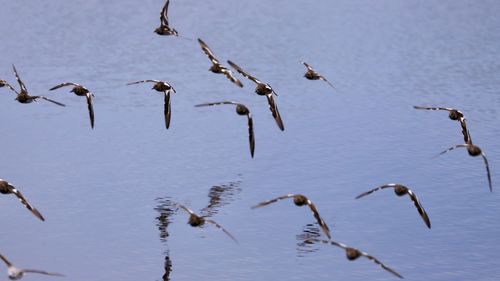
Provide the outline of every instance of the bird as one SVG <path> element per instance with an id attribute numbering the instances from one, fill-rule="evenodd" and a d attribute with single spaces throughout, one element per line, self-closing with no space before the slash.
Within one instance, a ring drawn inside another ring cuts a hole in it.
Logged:
<path id="1" fill-rule="evenodd" d="M 467 143 L 472 143 L 472 142 L 469 131 L 467 128 L 466 119 L 463 113 L 457 109 L 451 108 L 440 107 L 418 106 L 414 106 L 415 109 L 426 110 L 432 110 L 445 111 L 449 112 L 449 117 L 450 119 L 455 121 L 459 121 L 461 126 L 463 137 L 464 135 L 464 142 Z"/>
<path id="2" fill-rule="evenodd" d="M 160 16 L 160 27 L 157 28 L 153 31 L 159 35 L 164 35 L 168 36 L 169 35 L 173 35 L 178 36 L 178 32 L 173 28 L 170 28 L 169 25 L 167 11 L 168 13 L 168 8 L 170 0 L 167 0 L 161 11 Z"/>
<path id="3" fill-rule="evenodd" d="M 255 93 L 259 95 L 265 95 L 267 98 L 270 110 L 279 128 L 284 132 L 284 125 L 282 120 L 275 100 L 273 95 L 277 95 L 270 85 L 264 83 L 246 72 L 240 67 L 231 61 L 227 60 L 228 64 L 232 67 L 238 72 L 245 77 L 257 84 L 255 89 Z"/>
<path id="4" fill-rule="evenodd" d="M 236 105 L 236 113 L 239 115 L 246 115 L 247 117 L 248 124 L 249 140 L 251 157 L 253 158 L 254 156 L 255 144 L 255 140 L 253 126 L 253 122 L 252 115 L 248 108 L 243 104 L 237 102 L 231 101 L 221 101 L 223 102 L 219 102 L 205 103 L 196 105 L 196 107 L 212 106 L 217 105 Z"/>
<path id="5" fill-rule="evenodd" d="M 387 188 L 394 188 L 394 191 L 397 196 L 403 196 L 407 194 L 408 194 L 410 198 L 413 202 L 423 220 L 429 229 L 431 228 L 431 224 L 428 216 L 426 212 L 415 193 L 414 193 L 407 187 L 401 184 L 389 183 L 375 188 L 361 194 L 356 197 L 356 199 L 358 199 L 379 190 Z"/>
<path id="6" fill-rule="evenodd" d="M 22 80 L 21 80 L 19 75 L 14 65 L 11 66 L 13 66 L 13 70 L 15 74 L 16 78 L 17 81 L 20 86 L 21 91 L 19 92 L 16 91 L 11 87 L 17 94 L 16 100 L 21 103 L 30 103 L 40 98 L 53 103 L 60 106 L 64 106 L 66 105 L 61 103 L 45 97 L 43 96 L 33 96 L 29 95 L 26 87 Z"/>
<path id="7" fill-rule="evenodd" d="M 334 88 L 334 87 L 325 77 L 321 75 L 316 71 L 307 63 L 303 61 L 299 61 L 307 68 L 307 72 L 304 75 L 305 78 L 309 80 L 322 80 L 326 82 L 330 87 Z"/>
<path id="8" fill-rule="evenodd" d="M 198 41 L 203 51 L 208 57 L 212 63 L 212 65 L 209 70 L 214 73 L 219 74 L 224 74 L 229 80 L 235 84 L 240 87 L 244 87 L 241 81 L 234 76 L 231 70 L 221 65 L 220 63 L 211 50 L 208 46 L 202 39 L 198 38 Z"/>
<path id="9" fill-rule="evenodd" d="M 128 83 L 125 85 L 130 85 L 142 83 L 154 83 L 153 87 L 151 88 L 159 92 L 163 92 L 164 94 L 164 109 L 165 123 L 166 129 L 168 129 L 170 125 L 171 113 L 171 105 L 170 98 L 171 92 L 176 93 L 176 91 L 168 82 L 157 80 L 144 80 L 140 81 Z"/>
<path id="10" fill-rule="evenodd" d="M 453 150 L 457 148 L 466 148 L 469 155 L 473 157 L 475 157 L 481 155 L 485 164 L 487 173 L 487 176 L 489 187 L 490 192 L 492 192 L 492 183 L 488 161 L 485 154 L 482 151 L 480 147 L 471 143 L 467 143 L 463 144 L 459 144 L 449 148 L 436 155 L 435 157 L 439 156 L 449 151 Z"/>
<path id="11" fill-rule="evenodd" d="M 268 205 L 284 199 L 292 198 L 295 205 L 300 207 L 306 205 L 308 205 L 312 212 L 315 218 L 322 229 L 325 235 L 331 240 L 331 236 L 330 231 L 325 221 L 321 217 L 315 205 L 306 196 L 299 194 L 286 194 L 288 195 L 281 196 L 270 200 L 264 201 L 250 208 L 254 209 Z"/>
<path id="12" fill-rule="evenodd" d="M 21 192 L 17 190 L 14 186 L 7 181 L 2 179 L 0 179 L 0 193 L 6 195 L 10 194 L 14 194 L 26 208 L 32 212 L 36 217 L 43 221 L 45 221 L 45 220 L 41 213 L 28 202 Z"/>
<path id="13" fill-rule="evenodd" d="M 93 98 L 94 96 L 88 89 L 81 85 L 74 83 L 69 82 L 65 82 L 51 88 L 50 89 L 51 91 L 62 87 L 69 86 L 73 86 L 73 89 L 69 92 L 72 92 L 78 96 L 85 96 L 87 101 L 88 108 L 91 126 L 92 130 L 94 127 L 94 117 L 93 102 Z"/>
<path id="14" fill-rule="evenodd" d="M 189 224 L 193 227 L 200 227 L 207 223 L 213 224 L 215 226 L 220 229 L 227 235 L 236 243 L 238 243 L 238 242 L 233 235 L 232 235 L 224 228 L 221 225 L 214 221 L 201 216 L 196 215 L 192 210 L 180 204 L 177 204 L 178 207 L 184 210 L 189 213 L 189 217 L 188 224 Z"/>
<path id="15" fill-rule="evenodd" d="M 374 257 L 365 252 L 359 250 L 355 248 L 349 247 L 347 245 L 337 242 L 331 240 L 329 241 L 317 239 L 312 238 L 314 239 L 309 239 L 305 240 L 306 243 L 310 243 L 319 242 L 336 246 L 341 248 L 345 250 L 347 259 L 351 261 L 355 260 L 360 257 L 362 256 L 367 258 L 373 261 L 377 264 L 379 265 L 385 270 L 402 279 L 404 279 L 404 277 L 400 274 L 394 270 L 390 268 Z"/>
<path id="16" fill-rule="evenodd" d="M 9 279 L 13 280 L 17 280 L 22 278 L 25 272 L 26 273 L 36 273 L 53 276 L 60 276 L 60 277 L 65 276 L 59 273 L 47 272 L 47 271 L 32 269 L 23 269 L 15 267 L 6 257 L 1 254 L 0 253 L 0 257 L 6 265 L 7 267 L 7 271 Z"/>

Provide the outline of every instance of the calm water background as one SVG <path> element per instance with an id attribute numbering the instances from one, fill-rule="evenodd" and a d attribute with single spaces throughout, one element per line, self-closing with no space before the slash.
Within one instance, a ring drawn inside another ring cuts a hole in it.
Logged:
<path id="1" fill-rule="evenodd" d="M 18 104 L 7 90 L 0 88 L 1 177 L 15 184 L 46 217 L 46 223 L 39 222 L 11 196 L 1 196 L 0 251 L 18 265 L 66 273 L 66 280 L 162 280 L 166 256 L 171 262 L 170 280 L 392 280 L 397 279 L 366 259 L 348 262 L 340 249 L 323 245 L 302 246 L 298 238 L 319 232 L 309 211 L 285 201 L 255 211 L 249 206 L 286 193 L 303 193 L 312 199 L 331 228 L 334 239 L 369 252 L 411 280 L 498 280 L 500 273 L 500 150 L 498 146 L 500 94 L 500 1 L 368 1 L 230 1 L 171 1 L 169 15 L 171 23 L 184 36 L 204 39 L 222 62 L 230 59 L 275 88 L 286 131 L 280 133 L 269 112 L 265 98 L 253 94 L 254 85 L 242 77 L 245 88 L 237 88 L 220 75 L 209 73 L 210 63 L 195 41 L 158 36 L 152 32 L 158 25 L 162 1 L 14 1 L 2 0 L 0 12 L 0 77 L 15 84 L 10 64 L 14 63 L 32 94 L 42 94 L 67 104 L 66 109 L 41 101 L 35 104 Z M 462 110 L 467 117 L 473 139 L 489 157 L 495 192 L 489 193 L 483 161 L 459 150 L 432 160 L 433 155 L 462 141 L 458 123 L 450 121 L 444 112 L 415 111 L 413 105 L 453 106 Z M 210 205 L 209 191 L 214 186 L 231 186 L 211 216 L 234 234 L 240 242 L 238 246 L 216 228 L 190 228 L 186 213 L 172 211 L 171 202 L 182 202 L 197 212 Z M 400 182 L 414 189 L 431 218 L 432 230 L 427 229 L 407 197 L 397 198 L 389 189 L 355 201 L 357 194 L 386 182 Z M 232 107 L 194 108 L 194 104 L 228 99 L 244 102 L 253 111 L 256 139 L 255 159 L 250 159 L 245 118 L 237 116 Z M 162 96 L 145 84 L 126 87 L 124 83 L 144 79 L 167 79 L 178 90 L 172 99 L 173 114 L 170 130 L 164 129 Z M 90 130 L 85 100 L 63 90 L 50 93 L 47 89 L 63 81 L 79 82 L 95 92 L 96 129 Z M 322 82 L 304 80 L 300 58 L 308 62 L 335 84 L 335 91 Z M 50 280 L 49 276 L 33 276 L 28 280 Z"/>

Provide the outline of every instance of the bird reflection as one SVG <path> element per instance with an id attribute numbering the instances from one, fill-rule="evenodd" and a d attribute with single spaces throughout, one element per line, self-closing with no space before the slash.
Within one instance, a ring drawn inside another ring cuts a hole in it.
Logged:
<path id="1" fill-rule="evenodd" d="M 318 251 L 318 249 L 315 244 L 309 243 L 304 242 L 309 239 L 319 239 L 321 235 L 321 230 L 315 225 L 317 224 L 306 224 L 303 228 L 302 232 L 301 233 L 296 235 L 297 245 L 296 249 L 297 251 L 297 256 L 299 257 L 303 257 L 306 255 L 304 254 L 312 253 Z"/>
<path id="2" fill-rule="evenodd" d="M 239 187 L 241 181 L 234 181 L 227 184 L 220 185 L 211 187 L 208 194 L 209 200 L 209 204 L 204 208 L 200 212 L 200 214 L 205 217 L 210 217 L 218 213 L 220 208 L 229 204 L 233 201 L 235 196 L 239 194 L 242 191 Z"/>
<path id="3" fill-rule="evenodd" d="M 168 251 L 165 257 L 165 262 L 164 266 L 165 272 L 163 276 L 162 275 L 162 280 L 165 281 L 170 281 L 170 275 L 169 277 L 171 270 L 172 272 L 172 264 Z"/>
<path id="4" fill-rule="evenodd" d="M 176 212 L 175 204 L 170 197 L 165 197 L 161 198 L 157 198 L 158 205 L 154 209 L 160 213 L 156 218 L 158 228 L 160 232 L 160 241 L 167 245 L 167 248 L 164 253 L 165 257 L 165 261 L 164 266 L 165 272 L 161 279 L 164 281 L 169 281 L 170 279 L 169 275 L 172 270 L 172 262 L 170 258 L 170 254 L 168 249 L 167 240 L 169 236 L 167 229 L 169 225 L 172 221 L 171 218 Z"/>

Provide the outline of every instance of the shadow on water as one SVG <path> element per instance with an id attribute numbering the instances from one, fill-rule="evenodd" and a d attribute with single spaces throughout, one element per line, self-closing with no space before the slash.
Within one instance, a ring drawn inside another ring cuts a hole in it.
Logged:
<path id="1" fill-rule="evenodd" d="M 321 236 L 321 231 L 317 224 L 316 223 L 314 224 L 308 224 L 303 227 L 302 233 L 296 235 L 297 243 L 297 248 L 296 246 L 297 253 L 297 257 L 303 257 L 308 254 L 311 253 L 316 252 L 320 249 L 314 244 L 310 243 L 306 243 L 305 240 L 310 239 L 319 239 Z"/>
<path id="2" fill-rule="evenodd" d="M 167 248 L 164 252 L 165 258 L 165 262 L 164 266 L 165 272 L 161 279 L 164 281 L 170 281 L 170 273 L 172 270 L 172 260 L 171 262 L 167 241 L 169 234 L 167 229 L 170 223 L 172 223 L 171 217 L 178 211 L 175 206 L 175 202 L 172 201 L 170 197 L 165 197 L 156 199 L 157 205 L 154 209 L 160 213 L 156 218 L 158 228 L 160 232 L 160 241 L 165 244 Z"/>

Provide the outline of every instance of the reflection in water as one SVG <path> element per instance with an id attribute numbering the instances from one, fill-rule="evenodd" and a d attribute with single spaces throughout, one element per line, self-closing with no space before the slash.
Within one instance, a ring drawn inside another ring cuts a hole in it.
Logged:
<path id="1" fill-rule="evenodd" d="M 167 245 L 167 248 L 164 253 L 165 255 L 165 262 L 164 266 L 165 272 L 161 279 L 164 281 L 169 281 L 170 279 L 169 275 L 172 270 L 172 264 L 169 252 L 167 243 L 167 239 L 169 235 L 167 229 L 168 225 L 172 222 L 171 217 L 175 214 L 176 210 L 175 204 L 170 197 L 165 197 L 163 198 L 157 198 L 156 200 L 158 203 L 154 210 L 159 211 L 159 216 L 156 217 L 157 221 L 157 225 L 160 232 L 160 241 L 166 245 Z"/>
<path id="2" fill-rule="evenodd" d="M 241 192 L 241 188 L 239 188 L 241 181 L 230 182 L 227 184 L 217 186 L 213 186 L 209 191 L 208 195 L 210 199 L 208 205 L 200 211 L 200 215 L 204 217 L 210 217 L 218 213 L 220 208 L 227 205 L 233 201 L 235 196 Z"/>
<path id="3" fill-rule="evenodd" d="M 296 246 L 297 253 L 297 257 L 304 257 L 306 254 L 318 251 L 318 247 L 314 244 L 310 243 L 306 243 L 305 240 L 312 239 L 318 239 L 321 235 L 320 229 L 318 228 L 316 223 L 314 224 L 308 224 L 303 227 L 302 233 L 296 235 L 297 243 L 297 248 Z"/>

